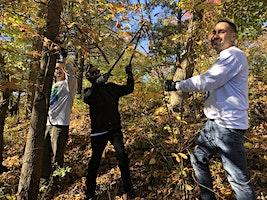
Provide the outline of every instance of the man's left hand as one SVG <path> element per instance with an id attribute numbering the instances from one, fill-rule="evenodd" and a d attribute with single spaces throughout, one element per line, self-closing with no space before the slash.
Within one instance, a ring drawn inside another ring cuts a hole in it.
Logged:
<path id="1" fill-rule="evenodd" d="M 125 69 L 126 74 L 132 74 L 132 68 L 131 64 L 130 64 L 126 66 Z"/>
<path id="2" fill-rule="evenodd" d="M 165 91 L 177 91 L 176 86 L 176 82 L 171 80 L 166 80 L 164 84 Z"/>

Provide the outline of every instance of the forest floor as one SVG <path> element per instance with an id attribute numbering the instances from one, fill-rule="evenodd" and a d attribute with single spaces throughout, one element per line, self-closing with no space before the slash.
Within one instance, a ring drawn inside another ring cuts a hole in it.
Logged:
<path id="1" fill-rule="evenodd" d="M 172 120 L 160 100 L 160 94 L 143 94 L 139 92 L 121 102 L 121 112 L 125 146 L 129 155 L 131 173 L 136 193 L 136 200 L 167 200 L 198 199 L 199 190 L 194 178 L 193 171 L 187 154 L 193 149 L 192 142 L 197 132 L 205 122 L 205 118 L 202 113 L 203 103 L 201 96 L 191 96 L 187 105 L 187 110 L 183 110 L 184 116 L 183 120 L 177 117 L 176 121 Z M 60 179 L 60 184 L 54 193 L 46 192 L 44 199 L 65 200 L 82 200 L 85 188 L 85 179 L 88 162 L 91 156 L 90 139 L 89 135 L 90 125 L 88 114 L 88 109 L 78 98 L 75 102 L 71 119 L 69 138 L 65 154 L 65 166 L 71 168 L 70 172 Z M 250 86 L 250 120 L 251 126 L 245 140 L 245 146 L 247 150 L 248 165 L 250 170 L 252 181 L 256 189 L 257 199 L 263 200 L 267 199 L 267 126 L 266 118 L 267 110 L 267 84 L 252 78 L 253 85 Z M 10 170 L 0 175 L 0 199 L 15 199 L 19 178 L 29 121 L 20 114 L 20 122 L 16 123 L 18 118 L 9 116 L 6 121 L 5 132 L 4 163 Z M 104 152 L 97 180 L 97 200 L 121 199 L 121 187 L 120 172 L 114 150 L 109 143 Z M 220 161 L 216 158 L 212 161 L 211 169 L 214 180 L 214 189 L 219 199 L 234 199 L 232 191 L 226 178 Z"/>

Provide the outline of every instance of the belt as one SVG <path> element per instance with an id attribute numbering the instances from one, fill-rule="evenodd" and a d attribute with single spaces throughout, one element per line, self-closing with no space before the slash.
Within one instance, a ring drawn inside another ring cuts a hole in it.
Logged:
<path id="1" fill-rule="evenodd" d="M 108 133 L 110 131 L 102 131 L 104 132 L 91 133 L 91 135 L 89 136 L 93 137 L 103 135 Z"/>

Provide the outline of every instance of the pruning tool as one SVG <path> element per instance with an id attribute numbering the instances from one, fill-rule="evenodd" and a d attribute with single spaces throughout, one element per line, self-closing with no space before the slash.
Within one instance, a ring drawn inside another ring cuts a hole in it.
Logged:
<path id="1" fill-rule="evenodd" d="M 112 66 L 107 73 L 107 74 L 111 75 L 111 73 L 114 68 L 121 58 L 129 46 L 135 39 L 137 37 L 138 37 L 136 43 L 134 50 L 136 50 L 136 48 L 141 36 L 141 32 L 145 24 L 145 21 L 141 26 L 139 30 L 138 30 L 134 36 L 128 44 L 122 51 L 118 58 Z M 130 65 L 134 56 L 134 53 L 133 53 L 130 60 Z"/>

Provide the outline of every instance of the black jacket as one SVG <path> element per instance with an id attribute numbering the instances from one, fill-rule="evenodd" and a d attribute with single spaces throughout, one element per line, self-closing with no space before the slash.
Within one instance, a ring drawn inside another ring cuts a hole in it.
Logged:
<path id="1" fill-rule="evenodd" d="M 118 85 L 114 83 L 97 84 L 93 84 L 92 88 L 86 88 L 84 92 L 84 102 L 90 106 L 90 113 L 91 125 L 92 133 L 96 133 L 105 131 L 113 129 L 121 129 L 120 115 L 118 109 L 119 97 L 132 93 L 134 89 L 134 81 L 132 72 L 128 76 L 126 85 Z"/>

